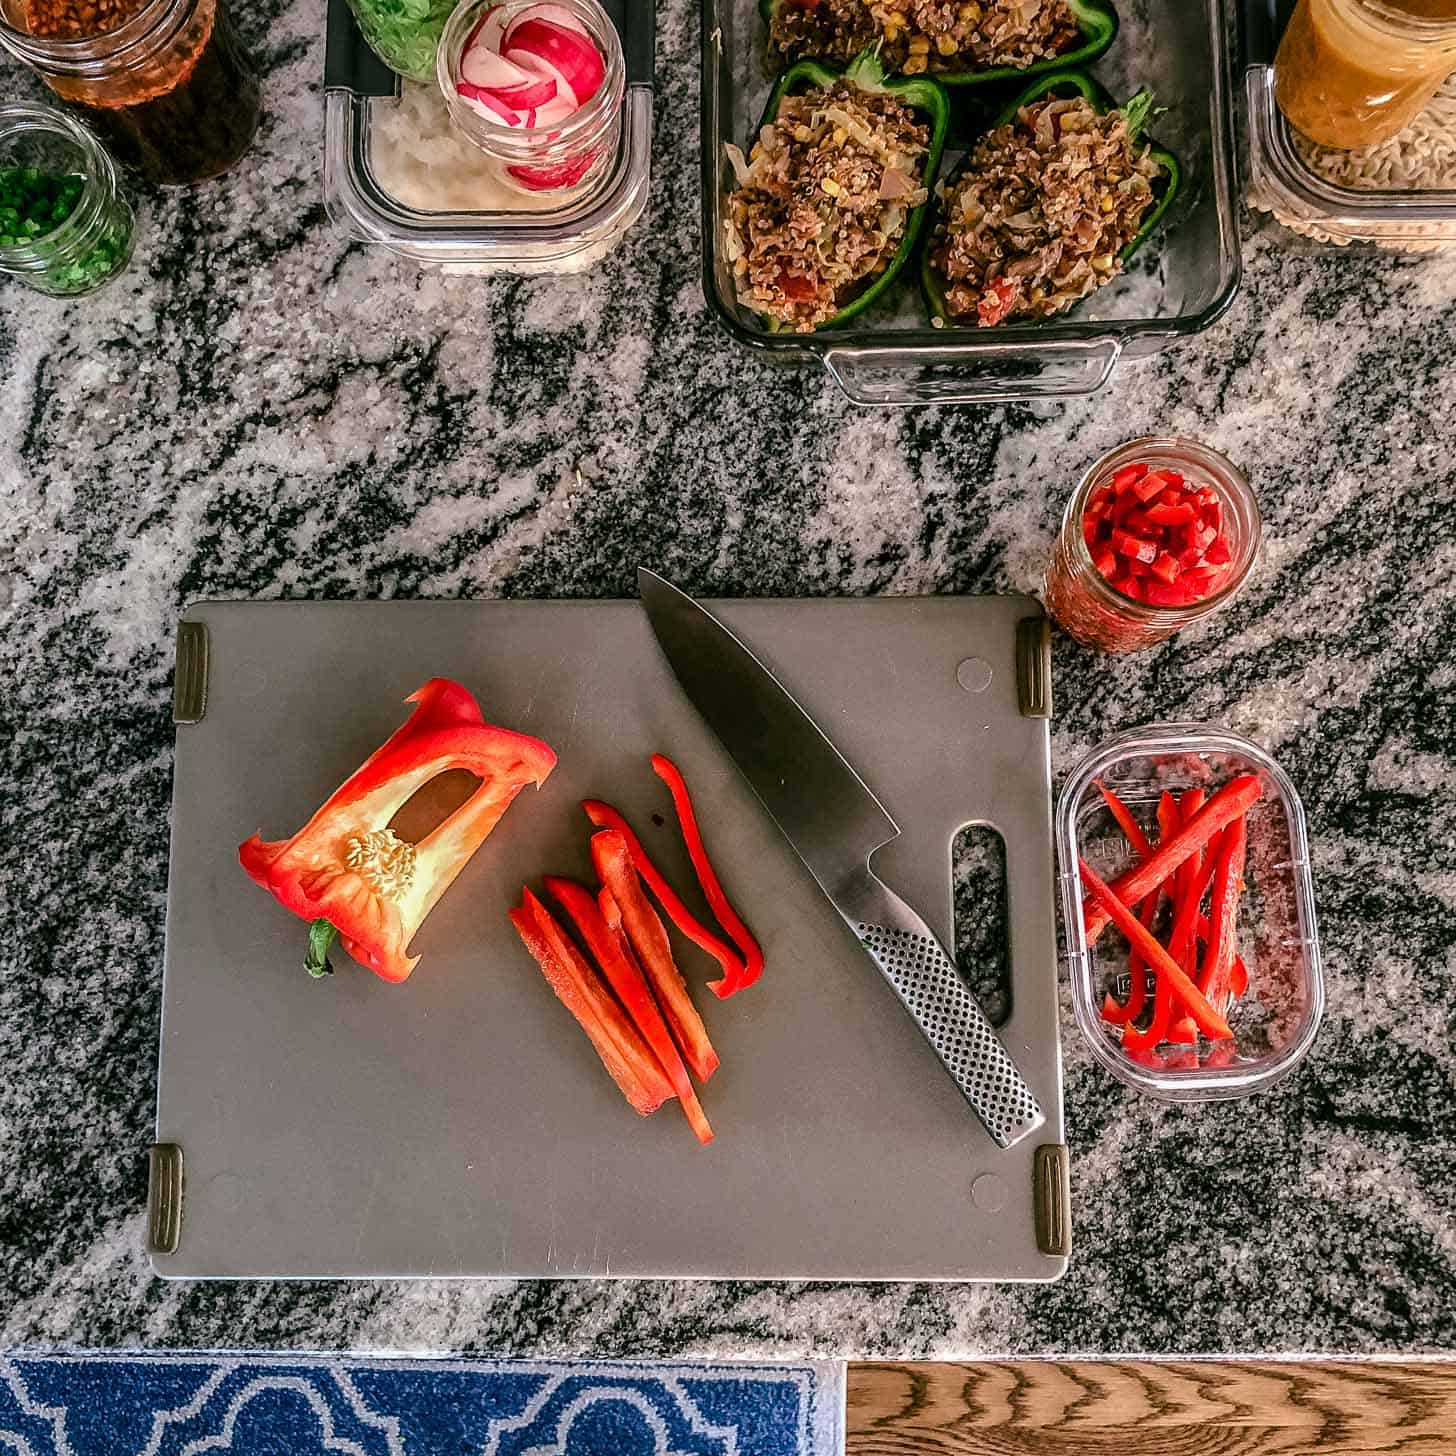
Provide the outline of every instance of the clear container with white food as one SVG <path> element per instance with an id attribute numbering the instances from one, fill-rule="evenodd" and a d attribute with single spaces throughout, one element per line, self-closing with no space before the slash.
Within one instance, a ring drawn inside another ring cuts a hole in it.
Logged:
<path id="1" fill-rule="evenodd" d="M 1456 250 L 1456 79 L 1449 79 L 1423 113 L 1403 132 L 1385 143 L 1346 152 L 1319 145 L 1300 135 L 1286 120 L 1276 101 L 1274 59 L 1294 0 L 1244 0 L 1245 83 L 1247 107 L 1248 201 L 1257 210 L 1272 214 L 1283 225 L 1315 243 L 1340 246 L 1367 244 L 1405 253 Z"/>
<path id="2" fill-rule="evenodd" d="M 329 0 L 325 71 L 326 105 L 325 200 L 330 216 L 354 236 L 421 263 L 459 274 L 585 272 L 613 250 L 641 215 L 649 192 L 655 21 L 653 0 L 603 0 L 621 38 L 626 80 L 620 131 L 611 160 L 574 187 L 531 194 L 512 184 L 502 163 L 480 150 L 453 124 L 438 86 L 399 80 L 365 45 L 345 0 Z"/>

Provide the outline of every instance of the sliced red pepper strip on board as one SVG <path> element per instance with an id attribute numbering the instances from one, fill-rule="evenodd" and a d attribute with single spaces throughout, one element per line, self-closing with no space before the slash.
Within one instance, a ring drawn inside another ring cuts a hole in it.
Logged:
<path id="1" fill-rule="evenodd" d="M 522 905 L 509 911 L 509 918 L 555 994 L 585 1030 L 604 1065 L 631 1106 L 642 1115 L 649 1115 L 674 1094 L 666 1075 L 635 1028 L 545 906 L 526 887 Z"/>
<path id="2" fill-rule="evenodd" d="M 1247 843 L 1247 823 L 1242 816 L 1227 827 L 1219 848 L 1214 872 L 1210 916 L 1210 940 L 1204 967 L 1199 979 L 1200 988 L 1215 1005 L 1221 1005 L 1227 997 L 1237 938 L 1237 912 L 1243 885 L 1243 875 Z"/>
<path id="3" fill-rule="evenodd" d="M 623 835 L 613 830 L 603 830 L 591 837 L 591 853 L 598 877 L 617 904 L 627 936 L 688 1065 L 698 1081 L 707 1081 L 720 1062 L 672 956 L 667 930 L 646 897 Z"/>
<path id="4" fill-rule="evenodd" d="M 1168 979 L 1171 990 L 1193 1016 L 1204 1034 L 1215 1040 L 1231 1036 L 1227 1024 L 1159 941 L 1141 925 L 1137 917 L 1109 886 L 1101 880 L 1084 860 L 1079 860 L 1079 872 L 1084 885 L 1117 927 L 1131 942 L 1137 945 L 1160 980 Z"/>
<path id="5" fill-rule="evenodd" d="M 678 767 L 664 755 L 654 754 L 651 760 L 653 769 L 669 788 L 689 856 L 706 899 L 716 918 L 741 952 L 745 964 L 737 981 L 728 976 L 722 983 L 710 983 L 710 989 L 722 999 L 754 983 L 760 976 L 764 967 L 764 955 L 758 943 L 731 905 L 708 857 L 686 783 Z"/>
<path id="6" fill-rule="evenodd" d="M 712 1142 L 713 1133 L 686 1069 L 644 977 L 621 932 L 620 908 L 609 898 L 610 910 L 615 913 L 616 934 L 596 896 L 578 883 L 550 875 L 544 881 L 547 890 L 578 929 L 592 957 L 667 1076 L 700 1143 Z"/>
<path id="7" fill-rule="evenodd" d="M 527 783 L 541 784 L 556 765 L 556 754 L 541 740 L 485 724 L 473 696 L 456 682 L 435 677 L 407 700 L 417 705 L 408 720 L 331 795 L 301 830 L 285 841 L 265 842 L 256 833 L 239 847 L 239 859 L 246 872 L 291 911 L 309 921 L 328 920 L 340 934 L 342 947 L 357 961 L 393 983 L 407 979 L 419 959 L 406 953 L 419 926 Z M 401 840 L 389 826 L 394 815 L 424 784 L 452 769 L 466 769 L 481 780 L 473 795 L 416 844 Z"/>
<path id="8" fill-rule="evenodd" d="M 1216 792 L 1170 840 L 1160 845 L 1147 859 L 1116 878 L 1109 887 L 1113 897 L 1124 904 L 1138 902 L 1231 821 L 1242 814 L 1261 797 L 1263 790 L 1259 779 L 1251 774 L 1241 774 L 1232 779 Z M 1112 918 L 1103 905 L 1095 904 L 1086 907 L 1084 920 L 1088 944 L 1093 943 Z"/>
<path id="9" fill-rule="evenodd" d="M 651 860 L 642 844 L 618 810 L 601 800 L 582 800 L 582 806 L 593 825 L 600 829 L 610 829 L 622 834 L 626 840 L 633 864 L 676 928 L 718 962 L 723 969 L 725 981 L 736 984 L 741 982 L 744 966 L 739 955 L 695 917 Z M 715 989 L 719 983 L 709 983 L 710 989 Z"/>

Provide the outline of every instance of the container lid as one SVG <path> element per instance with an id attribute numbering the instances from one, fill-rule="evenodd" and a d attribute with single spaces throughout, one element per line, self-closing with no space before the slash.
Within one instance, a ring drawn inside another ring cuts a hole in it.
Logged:
<path id="1" fill-rule="evenodd" d="M 1310 150 L 1287 123 L 1275 100 L 1273 60 L 1294 0 L 1244 0 L 1244 31 L 1248 65 L 1246 86 L 1251 204 L 1310 237 L 1333 243 L 1372 242 L 1389 247 L 1417 250 L 1456 245 L 1456 188 L 1421 186 L 1411 147 L 1399 148 L 1403 181 L 1393 181 L 1391 168 L 1381 164 L 1382 147 L 1347 156 L 1370 156 L 1372 186 L 1353 186 L 1312 166 Z M 1340 174 L 1351 176 L 1354 168 L 1340 167 Z"/>
<path id="2" fill-rule="evenodd" d="M 622 36 L 627 82 L 621 137 L 613 165 L 585 189 L 526 198 L 501 184 L 493 207 L 463 208 L 452 195 L 431 196 L 428 180 L 407 186 L 408 158 L 389 160 L 386 153 L 399 126 L 420 115 L 436 126 L 432 110 L 438 106 L 439 148 L 457 146 L 488 189 L 492 163 L 449 129 L 443 100 L 426 86 L 402 88 L 400 79 L 376 57 L 359 32 L 346 0 L 329 0 L 325 56 L 325 199 L 329 214 L 357 237 L 413 259 L 457 272 L 578 272 L 593 265 L 619 242 L 644 209 L 649 186 L 655 23 L 654 0 L 602 0 Z"/>

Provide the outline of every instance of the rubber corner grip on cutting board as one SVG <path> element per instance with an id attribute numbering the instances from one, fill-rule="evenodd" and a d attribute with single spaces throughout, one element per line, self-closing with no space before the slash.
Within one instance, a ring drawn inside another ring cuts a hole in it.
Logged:
<path id="1" fill-rule="evenodd" d="M 203 718 L 206 709 L 210 661 L 208 632 L 204 623 L 193 621 L 181 621 L 178 626 L 175 667 L 172 717 L 175 725 L 195 724 Z"/>
<path id="2" fill-rule="evenodd" d="M 1050 719 L 1053 715 L 1051 661 L 1051 624 L 1046 616 L 1022 618 L 1017 624 L 1016 645 L 1016 669 L 1019 709 L 1022 717 Z"/>
<path id="3" fill-rule="evenodd" d="M 183 1209 L 183 1156 L 181 1147 L 173 1143 L 158 1143 L 150 1148 L 147 1207 L 148 1212 L 146 1250 L 149 1255 L 171 1255 L 176 1253 L 180 1243 Z"/>
<path id="4" fill-rule="evenodd" d="M 1033 1170 L 1033 1202 L 1037 1247 L 1042 1254 L 1054 1257 L 1068 1257 L 1071 1249 L 1069 1162 L 1065 1144 L 1043 1144 L 1036 1149 Z"/>

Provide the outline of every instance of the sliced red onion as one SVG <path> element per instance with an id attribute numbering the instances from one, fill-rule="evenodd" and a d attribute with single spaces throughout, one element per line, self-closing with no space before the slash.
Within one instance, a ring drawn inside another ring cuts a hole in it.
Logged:
<path id="1" fill-rule="evenodd" d="M 476 45 L 466 48 L 461 61 L 461 77 L 465 82 L 498 92 L 502 89 L 533 84 L 538 79 L 537 75 L 513 63 L 504 56 L 482 45 Z"/>
<path id="2" fill-rule="evenodd" d="M 512 34 L 522 24 L 534 20 L 543 20 L 588 37 L 590 33 L 580 18 L 569 9 L 562 5 L 543 0 L 543 3 L 530 5 L 515 13 L 505 31 L 504 42 L 499 49 L 508 50 L 512 43 Z"/>
<path id="3" fill-rule="evenodd" d="M 522 125 L 521 119 L 515 111 L 497 100 L 487 91 L 466 81 L 459 81 L 456 86 L 457 92 L 464 100 L 488 120 L 503 123 L 508 126 L 515 127 Z"/>
<path id="4" fill-rule="evenodd" d="M 523 166 L 510 166 L 505 170 L 527 190 L 540 191 L 553 190 L 572 186 L 579 182 L 597 159 L 597 153 L 589 153 L 566 163 L 539 167 Z"/>
<path id="5" fill-rule="evenodd" d="M 485 87 L 496 100 L 517 112 L 532 111 L 549 103 L 557 96 L 557 86 L 554 80 L 528 76 L 521 83 L 504 87 Z"/>
<path id="6" fill-rule="evenodd" d="M 529 20 L 511 26 L 507 33 L 506 50 L 508 56 L 520 52 L 534 54 L 554 67 L 562 76 L 580 104 L 585 105 L 601 86 L 605 77 L 604 61 L 594 42 L 588 37 L 545 20 Z"/>
<path id="7" fill-rule="evenodd" d="M 557 88 L 557 99 L 567 98 L 571 104 L 571 111 L 577 110 L 580 103 L 565 77 L 554 65 L 531 52 L 516 50 L 508 55 L 507 59 L 515 66 L 536 76 L 546 77 L 555 81 Z"/>

